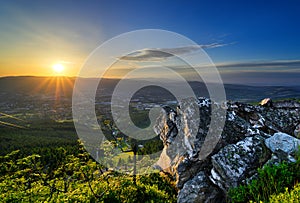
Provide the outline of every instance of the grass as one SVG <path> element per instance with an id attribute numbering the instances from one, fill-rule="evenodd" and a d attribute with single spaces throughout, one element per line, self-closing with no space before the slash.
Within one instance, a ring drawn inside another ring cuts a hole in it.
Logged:
<path id="1" fill-rule="evenodd" d="M 250 184 L 246 185 L 241 185 L 235 188 L 230 189 L 228 195 L 229 196 L 228 201 L 231 202 L 273 202 L 271 198 L 290 198 L 288 197 L 284 197 L 285 194 L 290 196 L 294 194 L 293 199 L 295 196 L 293 191 L 293 194 L 289 194 L 288 190 L 296 186 L 295 192 L 299 196 L 300 165 L 300 161 L 299 148 L 297 156 L 297 163 L 286 163 L 284 162 L 278 165 L 266 166 L 263 168 L 258 170 L 258 179 L 252 180 Z"/>

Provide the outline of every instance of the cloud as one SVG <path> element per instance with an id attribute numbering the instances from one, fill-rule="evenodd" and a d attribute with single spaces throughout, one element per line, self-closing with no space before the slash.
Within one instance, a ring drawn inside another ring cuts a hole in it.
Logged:
<path id="1" fill-rule="evenodd" d="M 125 56 L 119 57 L 120 60 L 137 61 L 159 61 L 173 56 L 175 55 L 159 50 L 143 49 L 145 50 L 140 50 L 131 54 Z"/>
<path id="2" fill-rule="evenodd" d="M 260 73 L 267 72 L 299 72 L 300 74 L 300 60 L 270 60 L 268 61 L 252 61 L 254 62 L 248 61 L 241 62 L 223 63 L 215 63 L 214 66 L 221 72 L 219 73 L 242 72 L 262 72 Z M 195 68 L 204 71 L 209 71 L 210 68 L 213 67 L 212 64 L 204 65 L 197 65 L 192 68 L 188 66 L 184 65 L 179 65 L 173 64 L 169 66 L 169 67 L 173 69 L 173 70 L 189 72 Z M 134 65 L 129 65 L 131 66 L 127 66 L 120 68 L 114 68 L 114 70 L 121 70 L 127 69 L 131 70 L 135 69 Z M 152 68 L 155 66 L 137 66 L 137 68 L 141 67 L 146 68 Z M 159 67 L 162 65 L 157 65 L 154 67 Z M 168 52 L 166 55 L 167 56 Z"/>
<path id="3" fill-rule="evenodd" d="M 270 68 L 274 69 L 275 68 L 279 68 L 300 69 L 300 60 L 275 60 L 273 61 L 267 61 L 249 62 L 241 62 L 229 63 L 217 64 L 215 65 L 219 68 L 255 68 L 256 70 L 260 68 Z"/>
<path id="4" fill-rule="evenodd" d="M 269 61 L 249 62 L 244 62 L 226 63 L 216 64 L 217 68 L 222 72 L 254 72 L 252 71 L 259 72 L 300 72 L 300 60 L 282 60 L 278 61 L 274 60 L 276 61 Z"/>
<path id="5" fill-rule="evenodd" d="M 226 46 L 227 44 L 211 43 L 213 44 L 203 45 L 194 45 L 182 47 L 168 48 L 162 48 L 158 49 L 153 48 L 153 49 L 148 48 L 148 49 L 139 50 L 131 54 L 124 56 L 122 56 L 118 58 L 119 60 L 136 61 L 160 61 L 174 56 L 175 55 L 181 55 L 191 53 L 197 51 L 201 49 L 208 49 Z"/>
<path id="6" fill-rule="evenodd" d="M 300 78 L 300 60 L 269 60 L 267 61 L 249 61 L 226 63 L 222 63 L 216 64 L 216 68 L 217 67 L 224 83 L 231 84 L 265 85 L 284 85 L 291 86 L 298 85 Z M 184 65 L 178 65 L 174 64 L 169 67 L 190 81 L 200 81 L 194 68 L 201 70 L 201 77 L 205 77 L 207 73 L 210 74 L 210 66 L 196 66 L 192 68 L 188 66 Z M 172 75 L 164 75 L 163 72 L 158 72 L 156 68 L 162 67 L 160 65 L 154 64 L 157 66 L 139 66 L 144 68 L 144 72 L 142 72 L 141 78 L 150 77 L 158 77 L 170 79 Z M 114 69 L 110 70 L 111 77 L 115 77 L 122 78 L 126 74 L 136 68 L 133 66 L 129 66 L 127 67 L 121 67 Z M 153 69 L 153 72 L 149 71 Z"/>

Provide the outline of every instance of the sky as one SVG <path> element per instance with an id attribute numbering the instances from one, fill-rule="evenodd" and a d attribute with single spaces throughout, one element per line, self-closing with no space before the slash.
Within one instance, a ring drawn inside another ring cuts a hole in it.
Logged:
<path id="1" fill-rule="evenodd" d="M 178 33 L 192 40 L 205 50 L 208 55 L 218 68 L 225 83 L 271 84 L 282 85 L 296 85 L 300 78 L 300 16 L 300 1 L 295 1 L 177 1 L 155 0 L 149 1 L 83 0 L 50 0 L 37 1 L 31 0 L 3 0 L 0 5 L 0 76 L 21 75 L 50 76 L 58 74 L 69 76 L 77 76 L 88 57 L 98 46 L 110 39 L 123 33 L 141 29 L 161 29 Z M 146 54 L 143 59 L 152 60 L 164 60 L 169 57 L 162 53 L 154 52 L 146 48 L 138 51 L 139 54 Z M 180 52 L 180 54 L 189 54 L 198 49 L 189 45 L 171 48 L 177 51 L 189 48 L 189 52 Z M 126 61 L 141 61 L 141 55 L 132 57 L 116 56 L 116 58 Z M 56 73 L 51 66 L 55 64 L 62 64 L 65 68 L 62 73 Z M 160 50 L 165 50 L 171 47 L 160 47 Z M 123 65 L 120 61 L 118 69 Z M 110 77 L 114 77 L 113 71 Z M 156 58 L 152 58 L 155 53 Z"/>

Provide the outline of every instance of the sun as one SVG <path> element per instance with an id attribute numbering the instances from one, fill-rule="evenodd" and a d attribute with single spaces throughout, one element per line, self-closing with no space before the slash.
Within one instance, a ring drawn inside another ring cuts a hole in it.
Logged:
<path id="1" fill-rule="evenodd" d="M 57 73 L 62 73 L 64 70 L 64 66 L 61 64 L 54 64 L 52 67 L 54 72 Z"/>

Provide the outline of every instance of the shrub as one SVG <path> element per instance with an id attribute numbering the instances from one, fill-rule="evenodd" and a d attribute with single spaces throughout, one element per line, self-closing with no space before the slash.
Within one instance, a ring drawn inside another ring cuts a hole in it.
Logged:
<path id="1" fill-rule="evenodd" d="M 249 202 L 253 201 L 258 202 L 262 201 L 264 202 L 268 202 L 270 197 L 273 195 L 279 194 L 285 192 L 286 188 L 291 188 L 300 181 L 300 158 L 299 154 L 300 150 L 298 150 L 296 163 L 288 163 L 284 162 L 278 165 L 266 166 L 262 169 L 258 169 L 258 178 L 252 181 L 247 185 L 241 185 L 235 188 L 230 189 L 228 195 L 228 202 Z"/>

